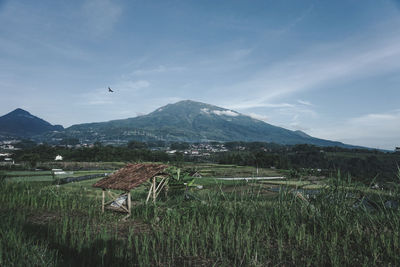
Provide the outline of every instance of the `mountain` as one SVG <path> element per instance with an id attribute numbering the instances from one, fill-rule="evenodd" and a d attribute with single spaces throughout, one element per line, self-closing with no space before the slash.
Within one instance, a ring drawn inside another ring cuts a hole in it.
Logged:
<path id="1" fill-rule="evenodd" d="M 5 115 L 0 117 L 0 135 L 5 136 L 14 137 L 31 138 L 32 136 L 39 135 L 52 131 L 62 131 L 65 129 L 60 125 L 53 125 L 44 120 L 37 117 L 22 109 L 18 108 L 13 111 Z"/>
<path id="2" fill-rule="evenodd" d="M 160 108 L 149 114 L 132 118 L 105 122 L 74 125 L 66 129 L 65 133 L 69 136 L 78 138 L 82 140 L 91 141 L 113 142 L 115 143 L 132 140 L 149 141 L 157 140 L 172 141 L 199 142 L 216 141 L 257 141 L 272 142 L 282 144 L 301 144 L 305 143 L 323 146 L 338 146 L 351 147 L 341 143 L 312 137 L 300 131 L 293 131 L 272 125 L 235 111 L 207 104 L 189 100 L 185 100 L 173 104 L 169 104 Z"/>

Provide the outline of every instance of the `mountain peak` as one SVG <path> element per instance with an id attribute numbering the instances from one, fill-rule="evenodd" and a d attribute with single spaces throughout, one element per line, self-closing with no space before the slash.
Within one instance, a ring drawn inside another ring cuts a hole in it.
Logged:
<path id="1" fill-rule="evenodd" d="M 233 110 L 191 100 L 185 100 L 170 104 L 165 105 L 146 115 L 120 120 L 109 121 L 109 122 L 74 125 L 66 129 L 66 134 L 72 137 L 99 140 L 99 136 L 103 136 L 102 141 L 118 139 L 148 141 L 161 140 L 171 142 L 181 141 L 190 142 L 199 142 L 220 141 L 224 142 L 233 141 L 240 141 L 253 142 L 257 141 L 268 142 L 273 142 L 281 144 L 301 144 L 305 143 L 309 144 L 337 146 L 346 146 L 341 143 L 314 138 L 300 131 L 296 132 L 269 124 L 260 120 L 257 120 Z"/>
<path id="2" fill-rule="evenodd" d="M 23 109 L 19 108 L 16 109 L 6 115 L 25 115 L 32 116 L 29 112 Z"/>
<path id="3" fill-rule="evenodd" d="M 214 105 L 212 105 L 201 102 L 190 100 L 183 100 L 172 104 L 168 104 L 167 106 L 174 106 L 178 107 L 183 106 L 183 107 L 187 106 L 196 107 L 210 107 Z M 217 108 L 219 107 L 214 106 Z"/>
<path id="4" fill-rule="evenodd" d="M 20 108 L 18 108 L 3 116 L 0 116 L 0 132 L 7 135 L 25 137 L 40 134 L 51 131 L 58 131 L 63 130 L 63 127 L 59 125 L 55 126 L 52 125 L 48 122 L 33 115 L 27 111 Z"/>
<path id="5" fill-rule="evenodd" d="M 197 101 L 191 100 L 187 99 L 189 100 L 183 100 L 173 103 L 167 105 L 179 106 L 186 105 L 205 106 L 213 106 L 213 105 Z"/>
<path id="6" fill-rule="evenodd" d="M 173 105 L 189 104 L 205 104 L 200 102 L 187 99 L 188 100 L 182 100 L 175 103 Z"/>

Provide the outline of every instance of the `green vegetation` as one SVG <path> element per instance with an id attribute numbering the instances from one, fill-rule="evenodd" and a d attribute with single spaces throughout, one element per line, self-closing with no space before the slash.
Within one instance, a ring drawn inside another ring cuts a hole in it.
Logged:
<path id="1" fill-rule="evenodd" d="M 98 174 L 110 173 L 115 170 L 93 170 L 91 171 L 76 171 L 72 173 L 66 172 L 66 174 L 58 175 L 53 176 L 51 171 L 10 171 L 4 172 L 5 180 L 11 182 L 20 182 L 24 181 L 29 182 L 41 182 L 50 181 L 54 182 L 55 179 L 60 179 L 68 177 L 77 177 L 89 175 Z"/>
<path id="2" fill-rule="evenodd" d="M 354 203 L 359 197 L 366 196 L 363 188 L 340 175 L 325 180 L 325 186 L 320 187 L 320 193 L 305 201 L 293 194 L 290 188 L 300 188 L 308 185 L 307 181 L 291 181 L 279 192 L 268 191 L 272 184 L 258 182 L 217 181 L 211 178 L 196 178 L 195 184 L 203 183 L 205 189 L 191 191 L 159 200 L 156 205 L 144 203 L 148 188 L 146 184 L 132 191 L 132 216 L 125 221 L 119 221 L 125 215 L 107 211 L 101 214 L 101 190 L 90 187 L 97 179 L 57 186 L 47 182 L 0 182 L 0 200 L 2 204 L 0 214 L 0 266 L 7 266 L 149 266 L 154 265 L 181 266 L 205 265 L 232 266 L 300 265 L 336 266 L 349 265 L 398 266 L 400 262 L 400 210 L 386 207 L 384 203 L 389 200 L 400 200 L 400 189 L 395 186 L 391 194 L 369 194 L 368 198 L 377 206 L 372 210 L 360 204 L 357 209 Z M 204 168 L 224 169 L 228 166 L 204 165 Z M 399 185 L 400 178 L 393 184 Z M 231 166 L 233 170 L 242 168 Z"/>
<path id="3" fill-rule="evenodd" d="M 322 145 L 336 145 L 346 147 L 351 147 L 338 142 L 313 138 L 303 133 L 296 131 L 292 131 L 275 126 L 239 113 L 234 116 L 230 116 L 231 111 L 223 108 L 203 103 L 187 100 L 164 106 L 147 115 L 131 118 L 106 122 L 80 124 L 71 126 L 61 133 L 67 137 L 73 137 L 85 140 L 107 142 L 120 142 L 125 143 L 133 139 L 140 141 L 155 142 L 158 140 L 164 140 L 170 142 L 198 142 L 202 140 L 209 140 L 232 141 L 236 140 L 253 141 L 265 141 L 286 144 L 306 143 Z M 46 137 L 44 140 L 51 140 L 51 135 Z"/>
<path id="4" fill-rule="evenodd" d="M 192 162 L 195 170 L 198 163 L 205 164 L 240 166 L 250 166 L 266 170 L 273 168 L 291 171 L 286 175 L 295 178 L 312 175 L 317 176 L 330 176 L 340 171 L 345 174 L 350 174 L 353 178 L 368 184 L 373 178 L 380 182 L 386 182 L 392 180 L 400 162 L 400 153 L 388 153 L 374 150 L 358 149 L 350 149 L 335 147 L 319 147 L 311 145 L 303 145 L 287 146 L 270 143 L 254 142 L 249 143 L 243 142 L 231 142 L 223 144 L 230 151 L 210 153 L 204 156 L 193 156 L 189 154 L 185 155 L 182 150 L 170 155 L 165 152 L 167 144 L 161 142 L 149 143 L 144 143 L 133 141 L 126 146 L 119 147 L 113 146 L 103 146 L 98 142 L 94 147 L 76 148 L 56 147 L 41 145 L 15 152 L 14 160 L 21 165 L 20 169 L 35 168 L 45 169 L 60 168 L 73 170 L 82 169 L 96 169 L 100 168 L 115 169 L 122 167 L 127 162 L 171 162 L 183 168 L 185 162 Z M 187 143 L 172 143 L 168 145 L 176 149 L 186 149 L 191 146 Z M 210 168 L 210 173 L 203 173 L 207 176 L 217 176 L 224 175 L 224 171 L 213 174 L 215 168 Z M 60 154 L 67 163 L 54 162 L 54 156 Z M 158 145 L 162 145 L 164 150 L 152 150 L 145 148 L 160 149 Z M 78 162 L 89 162 L 85 167 Z M 7 168 L 18 168 L 16 165 Z M 258 175 L 254 171 L 251 175 Z M 259 172 L 258 176 L 265 175 Z M 230 167 L 226 167 L 227 173 Z"/>

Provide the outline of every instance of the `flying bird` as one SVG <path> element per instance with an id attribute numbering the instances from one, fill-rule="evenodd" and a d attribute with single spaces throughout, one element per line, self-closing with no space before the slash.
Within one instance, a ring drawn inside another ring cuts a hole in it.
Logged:
<path id="1" fill-rule="evenodd" d="M 114 92 L 109 86 L 108 89 L 109 92 Z"/>

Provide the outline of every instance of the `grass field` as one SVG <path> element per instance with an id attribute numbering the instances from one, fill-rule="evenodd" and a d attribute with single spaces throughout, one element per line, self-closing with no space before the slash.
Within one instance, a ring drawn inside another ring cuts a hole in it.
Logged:
<path id="1" fill-rule="evenodd" d="M 301 188 L 311 185 L 306 181 L 289 181 L 285 184 L 254 181 L 219 181 L 213 178 L 196 178 L 195 183 L 205 186 L 202 190 L 193 189 L 185 196 L 182 191 L 172 195 L 167 199 L 160 199 L 155 205 L 144 203 L 149 185 L 144 184 L 132 191 L 132 216 L 125 221 L 120 220 L 125 215 L 109 211 L 101 213 L 101 190 L 92 187 L 96 179 L 56 186 L 47 181 L 2 182 L 0 189 L 1 210 L 0 215 L 0 266 L 218 266 L 274 266 L 278 265 L 335 266 L 351 265 L 380 266 L 398 266 L 400 262 L 400 210 L 385 208 L 383 203 L 388 200 L 399 200 L 400 191 L 393 191 L 390 195 L 374 194 L 368 195 L 377 205 L 377 209 L 355 208 L 354 203 L 356 197 L 364 195 L 364 189 L 340 177 L 333 177 L 320 189 L 322 193 L 305 202 L 290 192 L 290 188 Z M 237 177 L 251 172 L 255 169 L 229 166 L 199 166 L 199 169 L 212 169 L 212 175 L 224 173 L 230 176 L 238 169 Z M 270 192 L 268 188 L 285 185 L 280 192 Z"/>
<path id="2" fill-rule="evenodd" d="M 183 166 L 185 168 L 190 168 L 197 171 L 200 174 L 205 177 L 246 177 L 269 176 L 282 176 L 281 172 L 272 169 L 264 168 L 257 168 L 249 166 L 226 165 L 218 164 L 212 164 L 200 163 L 196 164 L 192 163 L 188 163 Z"/>
<path id="3" fill-rule="evenodd" d="M 54 179 L 62 179 L 60 178 L 73 177 L 78 177 L 88 175 L 97 174 L 110 173 L 114 171 L 115 170 L 91 170 L 89 171 L 74 171 L 73 174 L 69 174 L 69 173 L 61 175 L 57 175 L 53 178 L 51 171 L 11 171 L 5 172 L 6 177 L 7 176 L 6 180 L 8 181 L 15 182 L 20 182 L 24 181 L 29 182 L 39 182 L 54 181 Z"/>

